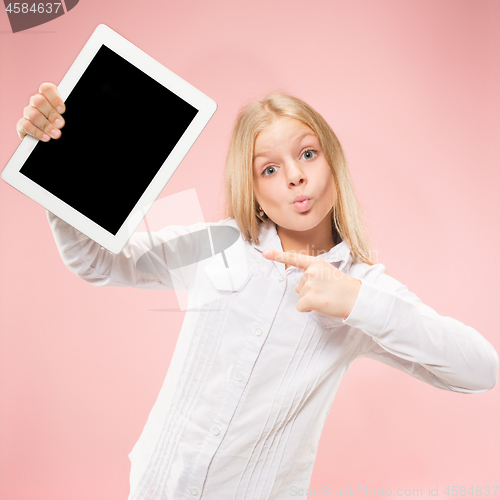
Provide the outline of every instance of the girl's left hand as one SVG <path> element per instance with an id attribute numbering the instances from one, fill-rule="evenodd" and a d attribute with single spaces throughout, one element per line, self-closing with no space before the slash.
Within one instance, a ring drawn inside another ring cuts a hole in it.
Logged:
<path id="1" fill-rule="evenodd" d="M 320 258 L 291 252 L 284 252 L 272 250 L 266 250 L 262 253 L 265 258 L 303 269 L 304 273 L 295 289 L 300 296 L 295 309 L 301 312 L 309 312 L 313 310 L 330 316 L 345 319 L 349 316 L 356 301 L 361 287 L 361 281 L 340 271 L 331 264 Z"/>

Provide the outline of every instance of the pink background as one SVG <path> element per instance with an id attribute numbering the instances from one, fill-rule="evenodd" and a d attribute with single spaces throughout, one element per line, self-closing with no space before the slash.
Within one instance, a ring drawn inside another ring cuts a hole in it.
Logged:
<path id="1" fill-rule="evenodd" d="M 179 1 L 81 0 L 75 9 L 50 23 L 12 35 L 5 11 L 0 14 L 0 164 L 3 168 L 19 143 L 14 127 L 29 99 L 43 81 L 59 82 L 98 23 L 106 24 L 218 102 L 219 109 L 161 196 L 195 188 L 207 222 L 221 220 L 219 198 L 226 152 L 234 118 L 242 103 L 279 87 L 304 99 L 321 112 L 342 141 L 378 257 L 388 272 L 441 314 L 454 317 L 478 330 L 500 351 L 499 317 L 500 59 L 500 3 L 496 0 L 323 0 Z M 128 496 L 129 453 L 138 438 L 164 378 L 183 318 L 175 293 L 92 287 L 70 273 L 60 260 L 46 218 L 45 210 L 1 181 L 0 186 L 0 499 L 5 500 L 121 500 Z M 393 489 L 422 488 L 425 498 L 429 487 L 438 488 L 441 499 L 446 486 L 482 487 L 500 485 L 500 389 L 469 396 L 439 390 L 379 363 L 362 359 L 354 363 L 340 388 L 322 436 L 311 487 Z M 133 138 L 135 127 L 148 127 L 148 116 L 155 114 L 155 103 L 131 87 L 129 97 L 130 119 L 123 132 Z M 88 139 L 97 127 L 115 126 L 103 109 L 89 111 Z"/>

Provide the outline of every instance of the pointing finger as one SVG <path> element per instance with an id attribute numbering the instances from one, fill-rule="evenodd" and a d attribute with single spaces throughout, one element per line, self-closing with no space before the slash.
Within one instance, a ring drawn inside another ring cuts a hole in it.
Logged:
<path id="1" fill-rule="evenodd" d="M 273 250 L 266 250 L 262 253 L 265 258 L 279 262 L 282 262 L 288 265 L 300 268 L 305 270 L 310 264 L 316 260 L 316 257 L 311 256 L 297 253 L 293 252 L 285 252 Z"/>

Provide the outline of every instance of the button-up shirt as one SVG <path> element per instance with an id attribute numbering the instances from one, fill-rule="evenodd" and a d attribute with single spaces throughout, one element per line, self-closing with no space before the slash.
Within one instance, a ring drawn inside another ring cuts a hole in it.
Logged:
<path id="1" fill-rule="evenodd" d="M 96 286 L 109 285 L 161 289 L 184 289 L 191 300 L 165 381 L 140 437 L 129 456 L 131 461 L 131 488 L 129 500 L 212 500 L 289 499 L 293 488 L 308 488 L 322 429 L 342 378 L 356 358 L 363 356 L 380 361 L 440 389 L 465 393 L 484 392 L 497 384 L 498 358 L 496 351 L 477 331 L 450 317 L 440 316 L 403 285 L 386 274 L 383 264 L 368 265 L 355 259 L 343 240 L 320 257 L 345 273 L 359 279 L 361 286 L 355 305 L 347 319 L 330 317 L 314 311 L 307 313 L 297 311 L 298 294 L 295 290 L 304 270 L 266 259 L 261 255 L 264 249 L 283 250 L 274 223 L 262 224 L 259 244 L 241 239 L 225 251 L 173 271 L 163 262 L 164 268 L 146 269 L 143 255 L 204 228 L 204 224 L 185 227 L 171 226 L 153 234 L 135 233 L 120 254 L 112 254 L 58 218 L 47 213 L 59 251 L 66 265 L 79 276 Z M 237 228 L 235 221 L 230 218 L 212 226 Z"/>

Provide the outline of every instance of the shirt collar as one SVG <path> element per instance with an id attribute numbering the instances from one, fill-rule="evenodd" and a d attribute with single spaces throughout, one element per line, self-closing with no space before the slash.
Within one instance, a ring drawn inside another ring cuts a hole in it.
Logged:
<path id="1" fill-rule="evenodd" d="M 267 249 L 283 251 L 280 239 L 277 232 L 276 224 L 269 220 L 261 224 L 259 236 L 259 244 L 251 243 L 258 251 L 262 252 Z M 319 257 L 332 264 L 338 264 L 337 268 L 341 269 L 348 263 L 350 256 L 350 249 L 345 241 L 341 241 L 327 252 L 319 255 Z"/>

